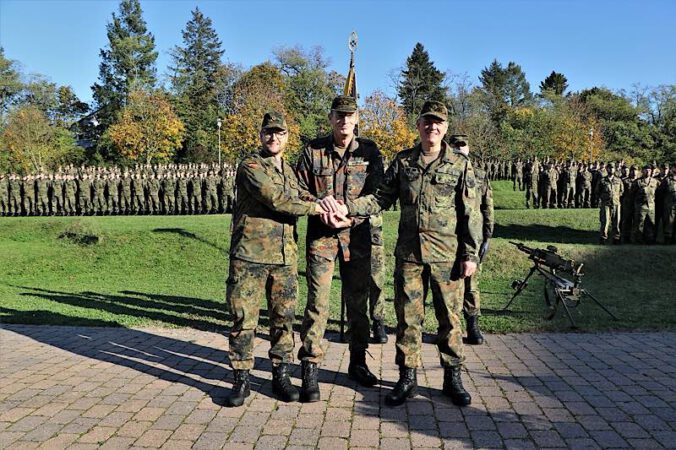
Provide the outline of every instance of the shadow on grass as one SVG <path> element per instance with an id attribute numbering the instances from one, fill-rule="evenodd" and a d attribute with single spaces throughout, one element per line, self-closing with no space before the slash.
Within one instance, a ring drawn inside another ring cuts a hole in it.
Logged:
<path id="1" fill-rule="evenodd" d="M 151 231 L 158 233 L 169 233 L 176 234 L 183 237 L 195 240 L 208 245 L 212 247 L 222 253 L 227 254 L 228 252 L 227 250 L 208 240 L 182 228 L 156 228 Z"/>
<path id="2" fill-rule="evenodd" d="M 523 240 L 572 244 L 593 244 L 598 243 L 598 231 L 582 230 L 566 226 L 551 226 L 534 224 L 532 225 L 518 225 L 516 224 L 506 225 L 495 224 L 494 237 L 520 241 Z"/>

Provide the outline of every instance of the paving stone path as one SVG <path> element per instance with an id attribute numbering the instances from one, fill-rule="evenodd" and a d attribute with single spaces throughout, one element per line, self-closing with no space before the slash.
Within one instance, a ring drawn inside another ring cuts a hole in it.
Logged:
<path id="1" fill-rule="evenodd" d="M 398 408 L 384 406 L 384 397 L 397 379 L 392 335 L 388 344 L 370 346 L 369 367 L 384 380 L 377 388 L 361 388 L 346 377 L 349 353 L 333 334 L 327 359 L 320 371 L 321 402 L 309 404 L 279 402 L 272 396 L 266 339 L 256 340 L 257 365 L 252 374 L 254 391 L 244 407 L 232 409 L 220 406 L 232 383 L 227 360 L 227 339 L 221 334 L 190 330 L 143 329 L 2 325 L 0 329 L 0 449 L 46 448 L 51 449 L 128 448 L 198 449 L 369 448 L 397 449 L 420 448 L 676 448 L 676 333 L 531 334 L 489 335 L 487 345 L 467 348 L 465 384 L 474 398 L 471 406 L 459 410 L 441 394 L 443 374 L 434 344 L 424 345 L 424 368 L 419 370 L 420 395 Z M 294 384 L 299 385 L 299 367 L 294 368 Z"/>

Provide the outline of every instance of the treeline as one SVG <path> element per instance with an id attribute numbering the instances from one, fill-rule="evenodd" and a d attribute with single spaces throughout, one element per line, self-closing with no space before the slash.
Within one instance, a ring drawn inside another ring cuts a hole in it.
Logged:
<path id="1" fill-rule="evenodd" d="M 283 47 L 274 49 L 272 59 L 250 68 L 224 61 L 225 50 L 210 20 L 196 7 L 182 32 L 182 43 L 171 49 L 171 62 L 165 74 L 158 75 L 156 62 L 158 54 L 153 34 L 147 29 L 139 0 L 122 0 L 107 25 L 108 44 L 100 52 L 99 78 L 93 86 L 93 105 L 80 102 L 70 86 L 58 86 L 44 77 L 23 74 L 18 62 L 8 59 L 0 47 L 0 170 L 22 173 L 55 168 L 62 164 L 129 165 L 137 163 L 190 163 L 234 162 L 256 145 L 260 119 L 266 110 L 276 109 L 286 113 L 290 129 L 290 148 L 299 151 L 301 143 L 328 131 L 327 109 L 333 97 L 342 91 L 345 80 L 341 74 L 331 70 L 321 48 Z M 424 100 L 432 99 L 447 103 L 453 119 L 448 131 L 469 133 L 475 153 L 482 157 L 549 157 L 559 159 L 623 159 L 634 162 L 660 162 L 676 158 L 676 85 L 647 88 L 636 84 L 630 92 L 614 92 L 601 86 L 570 93 L 566 76 L 553 70 L 534 93 L 519 64 L 494 61 L 482 70 L 475 83 L 467 74 L 444 73 L 435 67 L 423 45 L 418 43 L 395 76 L 396 98 L 389 98 L 382 90 L 363 95 L 359 133 L 376 140 L 387 157 L 415 142 L 415 118 Z"/>

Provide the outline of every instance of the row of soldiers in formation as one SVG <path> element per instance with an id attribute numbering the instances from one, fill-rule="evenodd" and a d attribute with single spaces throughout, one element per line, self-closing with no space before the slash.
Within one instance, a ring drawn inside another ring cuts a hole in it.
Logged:
<path id="1" fill-rule="evenodd" d="M 603 171 L 603 175 L 595 191 L 599 202 L 600 214 L 600 241 L 603 245 L 610 237 L 615 244 L 625 243 L 654 244 L 661 230 L 662 242 L 666 244 L 676 244 L 676 161 L 669 166 L 662 167 L 662 171 L 650 165 L 645 165 L 640 173 L 636 167 L 621 167 L 618 172 L 616 164 L 608 163 Z"/>
<path id="2" fill-rule="evenodd" d="M 541 161 L 537 158 L 523 160 L 519 158 L 513 161 L 490 159 L 476 161 L 476 166 L 485 171 L 490 180 L 512 180 L 514 190 L 525 191 L 526 208 L 595 208 L 599 206 L 599 200 L 597 190 L 600 181 L 606 174 L 606 165 L 600 161 L 591 162 L 561 161 L 547 160 Z M 668 176 L 669 167 L 666 163 L 661 166 L 652 163 L 652 177 L 659 182 Z M 617 172 L 624 178 L 629 177 L 631 170 L 637 171 L 637 167 L 628 165 L 623 161 L 614 164 Z"/>
<path id="3" fill-rule="evenodd" d="M 228 165 L 221 167 L 215 164 L 145 164 L 131 168 L 84 166 L 77 167 L 72 166 L 60 167 L 52 173 L 43 171 L 29 175 L 8 174 L 0 173 L 0 214 L 4 216 L 40 215 L 114 215 L 143 214 L 202 214 L 231 212 L 234 195 L 234 168 Z"/>

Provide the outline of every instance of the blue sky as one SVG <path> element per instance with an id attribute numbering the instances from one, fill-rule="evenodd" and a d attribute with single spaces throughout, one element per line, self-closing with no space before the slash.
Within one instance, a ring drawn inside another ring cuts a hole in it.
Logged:
<path id="1" fill-rule="evenodd" d="M 630 89 L 634 83 L 650 86 L 676 83 L 676 1 L 595 1 L 533 0 L 511 1 L 347 1 L 141 0 L 145 19 L 156 40 L 159 75 L 166 73 L 170 49 L 181 42 L 181 32 L 196 5 L 212 20 L 225 49 L 224 59 L 248 67 L 272 58 L 272 49 L 283 46 L 323 47 L 335 70 L 346 74 L 349 60 L 347 41 L 351 31 L 356 30 L 360 38 L 356 58 L 359 89 L 362 97 L 379 88 L 392 96 L 396 93 L 390 74 L 403 66 L 417 41 L 423 44 L 439 70 L 467 74 L 475 84 L 480 71 L 495 58 L 504 64 L 512 60 L 521 65 L 534 91 L 552 69 L 565 74 L 573 91 L 601 85 L 614 89 Z M 118 0 L 0 0 L 0 42 L 8 58 L 20 61 L 25 72 L 43 74 L 56 83 L 71 85 L 82 100 L 91 101 L 90 86 L 97 80 L 100 49 L 107 44 L 105 27 L 118 7 Z"/>

